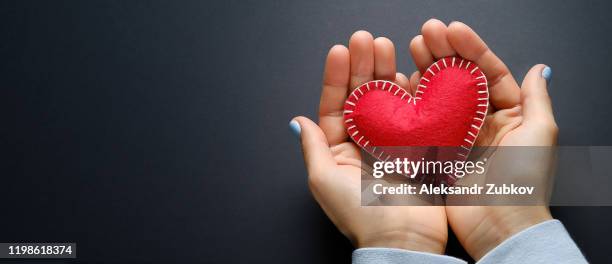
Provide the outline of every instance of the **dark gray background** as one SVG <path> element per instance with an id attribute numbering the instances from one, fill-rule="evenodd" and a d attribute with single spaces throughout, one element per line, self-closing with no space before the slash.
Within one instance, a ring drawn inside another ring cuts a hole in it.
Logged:
<path id="1" fill-rule="evenodd" d="M 79 261 L 168 261 L 233 263 L 246 262 L 303 263 L 349 263 L 352 247 L 325 217 L 308 192 L 298 141 L 288 132 L 287 122 L 295 115 L 316 116 L 324 56 L 334 43 L 345 43 L 353 31 L 366 28 L 376 36 L 386 36 L 397 43 L 399 70 L 408 73 L 413 71 L 406 45 L 430 16 L 446 21 L 461 20 L 474 27 L 520 79 L 535 63 L 547 63 L 555 72 L 550 90 L 561 134 L 561 145 L 610 145 L 612 128 L 610 121 L 612 41 L 611 5 L 605 1 L 363 1 L 68 1 L 1 1 L 0 6 L 0 121 L 0 164 L 2 209 L 0 233 L 1 242 L 77 242 Z M 563 208 L 553 208 L 554 216 L 562 220 L 589 259 L 596 263 L 610 262 L 612 208 Z M 467 257 L 452 237 L 447 252 L 456 256 Z"/>

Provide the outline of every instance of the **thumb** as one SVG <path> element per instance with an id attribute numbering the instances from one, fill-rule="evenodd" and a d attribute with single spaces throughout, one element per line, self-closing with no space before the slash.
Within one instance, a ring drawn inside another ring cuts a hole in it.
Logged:
<path id="1" fill-rule="evenodd" d="M 542 64 L 539 64 L 532 67 L 524 79 L 521 88 L 521 100 L 524 122 L 529 123 L 543 125 L 548 125 L 552 127 L 556 127 L 550 98 L 547 91 L 547 87 L 551 77 L 552 72 L 550 67 Z"/>
<path id="2" fill-rule="evenodd" d="M 302 148 L 307 170 L 311 173 L 317 170 L 328 167 L 335 164 L 331 151 L 324 133 L 319 126 L 309 119 L 305 117 L 300 116 L 294 118 L 290 123 L 290 127 L 294 133 L 299 134 L 301 141 Z"/>

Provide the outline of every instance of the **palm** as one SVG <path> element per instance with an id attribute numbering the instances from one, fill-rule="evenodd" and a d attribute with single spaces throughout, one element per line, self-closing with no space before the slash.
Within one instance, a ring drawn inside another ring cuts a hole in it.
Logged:
<path id="1" fill-rule="evenodd" d="M 553 122 L 549 126 L 525 121 L 520 106 L 514 108 L 500 111 L 489 116 L 482 133 L 477 141 L 478 147 L 497 146 L 546 146 L 553 145 L 556 141 L 556 126 Z M 447 206 L 446 211 L 455 232 L 468 251 L 477 252 L 473 254 L 477 259 L 484 254 L 474 248 L 485 247 L 489 245 L 480 245 L 478 237 L 482 235 L 482 230 L 490 228 L 496 223 L 504 221 L 523 215 L 536 215 L 535 219 L 546 216 L 540 206 Z M 520 182 L 526 179 L 527 183 L 536 180 L 546 182 L 547 178 L 533 179 L 537 175 L 541 175 L 540 171 L 544 171 L 551 159 L 550 152 L 538 153 L 533 151 L 529 154 L 539 154 L 538 158 L 534 159 L 533 156 L 525 157 L 515 157 L 522 160 L 514 160 L 514 162 L 522 164 L 522 166 L 505 171 L 504 177 L 510 178 L 514 182 Z M 507 237 L 513 232 L 508 229 L 507 234 L 499 234 L 498 237 Z M 533 223 L 522 222 L 525 227 Z M 494 241 L 499 244 L 502 241 Z M 549 162 L 542 162 L 547 159 Z M 490 244 L 491 240 L 486 242 Z"/>
<path id="2" fill-rule="evenodd" d="M 329 195 L 334 197 L 321 197 L 321 199 L 338 201 L 338 204 L 333 204 L 334 208 L 323 208 L 330 215 L 335 215 L 331 218 L 344 234 L 354 240 L 358 240 L 357 235 L 349 230 L 363 230 L 365 226 L 375 226 L 363 231 L 387 238 L 416 242 L 410 248 L 428 250 L 423 246 L 434 247 L 438 244 L 445 245 L 447 237 L 447 225 L 444 207 L 438 206 L 401 206 L 397 207 L 385 206 L 361 206 L 361 153 L 358 146 L 351 142 L 345 142 L 331 147 L 332 152 L 337 165 L 328 173 L 336 175 L 327 175 L 327 179 L 338 179 L 338 182 L 329 182 L 325 185 L 334 190 L 320 190 L 316 192 L 321 196 Z M 340 220 L 353 219 L 350 226 L 344 226 L 342 221 L 337 221 L 336 218 L 340 218 Z M 363 243 L 375 246 L 378 241 L 359 241 Z M 418 245 L 416 241 L 421 243 L 430 245 Z M 437 251 L 442 251 L 444 247 L 439 247 Z M 418 236 L 428 237 L 428 239 L 422 239 Z"/>

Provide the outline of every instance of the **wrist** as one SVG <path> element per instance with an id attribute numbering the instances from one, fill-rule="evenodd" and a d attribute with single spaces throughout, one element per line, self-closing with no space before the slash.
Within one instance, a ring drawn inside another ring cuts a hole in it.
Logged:
<path id="1" fill-rule="evenodd" d="M 446 239 L 436 239 L 424 233 L 415 232 L 393 231 L 389 231 L 371 235 L 359 237 L 355 240 L 357 248 L 368 248 L 372 247 L 385 248 L 393 248 L 437 254 L 443 254 L 445 249 Z"/>
<path id="2" fill-rule="evenodd" d="M 487 253 L 512 236 L 530 227 L 545 221 L 552 219 L 548 208 L 543 206 L 521 206 L 513 207 L 509 206 L 507 207 L 491 207 L 492 212 L 483 220 L 476 230 L 472 232 L 466 242 L 467 246 L 466 249 L 471 256 L 476 260 L 480 259 Z"/>

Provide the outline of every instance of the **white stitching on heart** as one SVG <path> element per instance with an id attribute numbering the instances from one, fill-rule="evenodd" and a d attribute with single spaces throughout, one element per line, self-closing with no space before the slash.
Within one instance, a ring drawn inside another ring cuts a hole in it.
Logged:
<path id="1" fill-rule="evenodd" d="M 355 99 L 355 102 L 351 102 L 350 95 L 346 102 L 354 109 L 357 101 L 361 98 L 357 95 L 356 91 L 363 95 L 365 94 L 359 89 L 364 86 L 370 91 L 372 89 L 380 89 L 384 91 L 392 92 L 393 88 L 397 88 L 394 95 L 398 94 L 400 90 L 405 93 L 401 96 L 401 100 L 408 96 L 408 103 L 412 102 L 416 105 L 417 100 L 421 100 L 424 93 L 421 89 L 425 89 L 428 87 L 422 82 L 431 82 L 425 76 L 429 73 L 432 77 L 442 70 L 438 64 L 441 60 L 446 69 L 448 67 L 445 59 L 452 59 L 451 67 L 455 67 L 456 56 L 451 58 L 447 57 L 439 60 L 428 67 L 425 73 L 421 78 L 414 96 L 411 95 L 396 84 L 389 81 L 382 80 L 369 82 L 363 84 L 354 90 L 351 94 Z M 463 157 L 462 159 L 467 158 L 472 148 L 486 117 L 486 113 L 488 109 L 488 102 L 489 98 L 488 89 L 488 82 L 484 74 L 475 63 L 470 71 L 471 76 L 475 73 L 481 73 L 476 79 L 484 79 L 484 82 L 477 83 L 475 87 L 479 88 L 477 101 L 487 101 L 476 106 L 480 108 L 476 113 L 477 115 L 470 127 L 474 129 L 476 133 L 468 130 L 463 141 L 470 144 L 464 144 L 459 147 L 465 150 L 465 153 L 458 152 L 457 155 Z M 363 134 L 358 140 L 354 137 L 360 132 L 356 130 L 350 135 L 352 140 L 358 144 L 365 139 L 366 141 L 362 147 L 367 151 L 367 146 L 371 143 Z M 353 118 L 344 120 L 348 127 L 347 131 L 356 128 L 356 125 L 353 125 Z M 462 58 L 457 68 L 461 69 L 466 60 Z M 353 110 L 344 109 L 344 115 L 353 113 Z M 464 69 L 469 70 L 472 61 L 468 61 Z M 377 147 L 374 146 L 370 153 L 375 156 Z M 378 157 L 379 161 L 385 151 L 381 151 Z M 372 83 L 376 86 L 371 87 Z M 389 159 L 390 155 L 386 157 Z"/>
<path id="2" fill-rule="evenodd" d="M 472 74 L 479 69 L 477 68 L 479 67 L 476 67 L 472 69 L 470 73 L 471 74 Z"/>
<path id="3" fill-rule="evenodd" d="M 360 87 L 359 87 L 355 90 L 358 91 L 363 97 L 364 93 L 360 90 Z"/>

